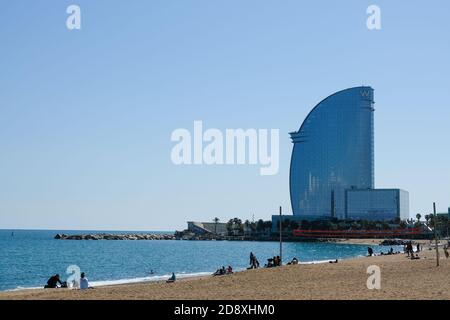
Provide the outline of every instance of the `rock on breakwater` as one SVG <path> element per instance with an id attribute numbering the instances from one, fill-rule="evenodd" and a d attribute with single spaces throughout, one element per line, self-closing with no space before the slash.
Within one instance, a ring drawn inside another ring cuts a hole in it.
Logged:
<path id="1" fill-rule="evenodd" d="M 165 234 L 108 234 L 79 234 L 75 235 L 59 234 L 55 235 L 54 239 L 61 240 L 175 240 L 175 235 Z"/>

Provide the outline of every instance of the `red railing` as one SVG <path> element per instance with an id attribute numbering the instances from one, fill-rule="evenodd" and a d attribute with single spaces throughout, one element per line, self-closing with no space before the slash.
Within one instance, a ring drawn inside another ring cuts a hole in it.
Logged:
<path id="1" fill-rule="evenodd" d="M 421 235 L 422 233 L 421 228 L 411 228 L 409 229 L 404 229 L 382 230 L 341 230 L 337 231 L 325 230 L 306 230 L 298 229 L 293 231 L 293 235 L 297 237 L 322 238 L 354 238 L 377 237 L 403 237 L 408 236 Z"/>

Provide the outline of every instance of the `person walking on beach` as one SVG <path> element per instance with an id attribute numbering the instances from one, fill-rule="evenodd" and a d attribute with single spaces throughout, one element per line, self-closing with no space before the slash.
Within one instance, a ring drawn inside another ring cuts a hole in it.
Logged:
<path id="1" fill-rule="evenodd" d="M 248 269 L 255 269 L 259 267 L 259 263 L 256 257 L 253 253 L 252 251 L 250 254 L 250 268 Z"/>
<path id="2" fill-rule="evenodd" d="M 420 243 L 417 243 L 416 249 L 418 253 L 419 252 L 421 251 L 420 248 Z"/>
<path id="3" fill-rule="evenodd" d="M 449 257 L 448 246 L 444 246 L 444 248 L 443 248 L 446 259 L 450 258 Z"/>
<path id="4" fill-rule="evenodd" d="M 411 242 L 408 242 L 407 247 L 407 256 L 410 257 L 410 255 L 413 256 L 413 247 Z"/>

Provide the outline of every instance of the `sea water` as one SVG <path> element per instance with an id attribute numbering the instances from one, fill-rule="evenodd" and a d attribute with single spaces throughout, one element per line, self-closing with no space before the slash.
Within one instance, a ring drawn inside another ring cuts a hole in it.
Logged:
<path id="1" fill-rule="evenodd" d="M 55 240 L 54 236 L 58 233 L 72 234 L 113 233 L 123 234 L 127 232 L 101 231 L 75 231 L 0 230 L 0 290 L 8 290 L 43 287 L 50 276 L 58 273 L 64 281 L 69 275 L 65 272 L 70 265 L 77 265 L 87 276 L 93 286 L 160 280 L 168 278 L 173 271 L 180 278 L 197 275 L 209 275 L 220 267 L 231 265 L 234 270 L 244 270 L 249 264 L 250 251 L 254 253 L 263 267 L 269 258 L 279 254 L 279 242 L 223 241 L 133 240 L 127 241 Z M 296 256 L 302 263 L 320 262 L 337 259 L 342 259 L 366 255 L 368 250 L 366 245 L 297 242 L 297 243 L 283 243 L 283 261 L 287 262 Z M 378 252 L 389 249 L 375 246 L 373 251 Z M 130 233 L 159 233 L 152 231 L 147 232 L 129 232 Z"/>

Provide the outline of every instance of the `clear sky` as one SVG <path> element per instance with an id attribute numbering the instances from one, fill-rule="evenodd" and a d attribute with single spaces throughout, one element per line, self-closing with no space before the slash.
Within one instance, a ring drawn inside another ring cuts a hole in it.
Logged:
<path id="1" fill-rule="evenodd" d="M 450 102 L 450 1 L 371 1 L 229 0 L 225 1 L 193 0 L 112 1 L 87 0 L 29 1 L 3 1 L 0 7 L 0 228 L 167 230 L 184 228 L 186 220 L 211 220 L 216 216 L 225 221 L 232 217 L 269 219 L 282 206 L 290 214 L 289 183 L 289 165 L 292 146 L 288 133 L 298 129 L 310 109 L 328 95 L 348 87 L 370 84 L 375 90 L 375 182 L 377 188 L 396 187 L 410 191 L 411 216 L 429 213 L 435 200 L 440 211 L 446 211 L 450 203 Z M 193 130 L 193 120 L 202 120 L 205 128 L 280 128 L 280 170 L 276 176 L 260 176 L 258 166 L 176 166 L 171 162 L 170 153 L 174 143 L 170 141 L 171 132 L 179 127 Z M 371 3 L 381 7 L 382 29 L 370 31 L 366 26 L 366 9 Z M 73 3 L 81 7 L 81 30 L 67 30 L 65 9 Z"/>

